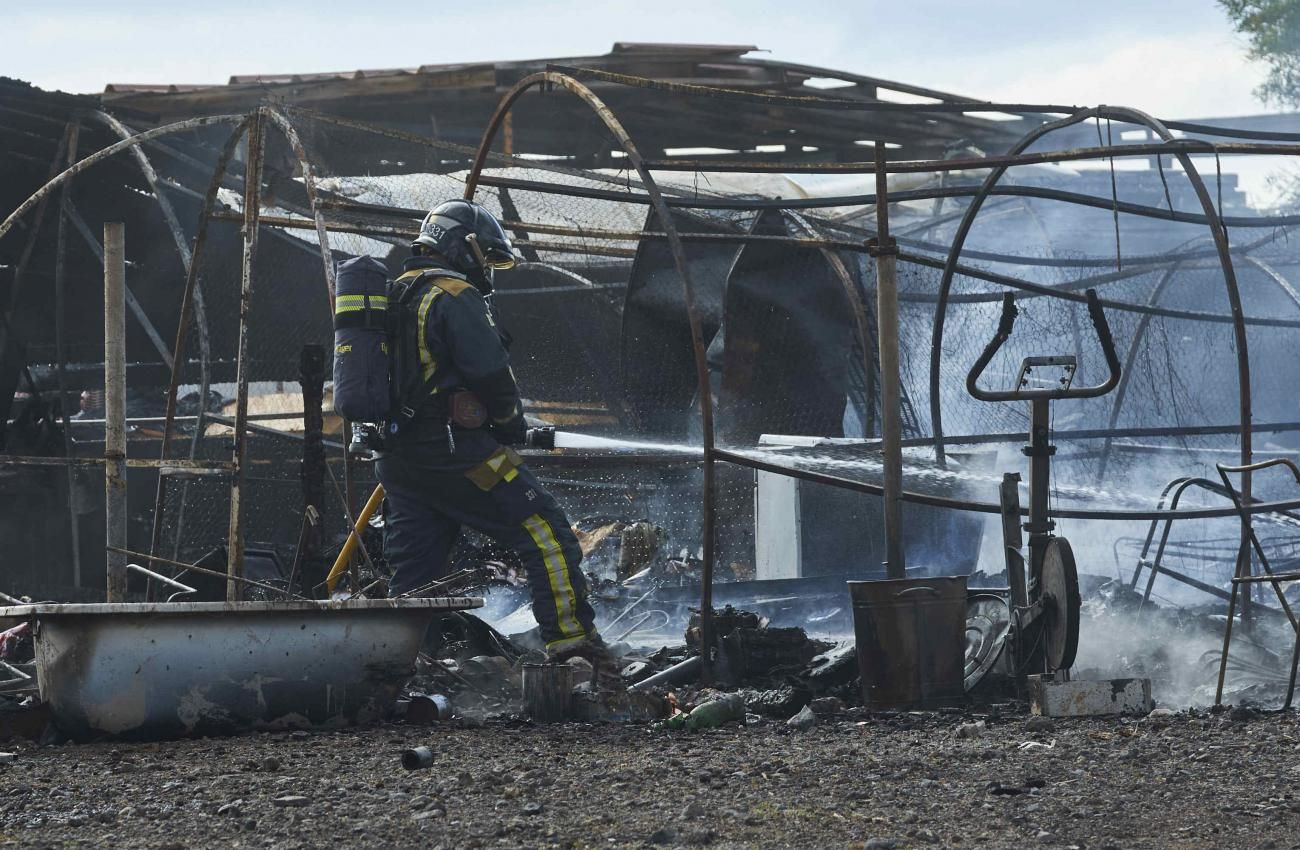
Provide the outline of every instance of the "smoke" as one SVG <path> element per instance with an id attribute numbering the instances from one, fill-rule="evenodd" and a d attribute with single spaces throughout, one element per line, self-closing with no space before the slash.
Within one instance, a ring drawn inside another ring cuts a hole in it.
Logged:
<path id="1" fill-rule="evenodd" d="M 1187 317 L 1228 313 L 1225 282 L 1203 226 L 1134 215 L 1117 220 L 1112 210 L 1034 201 L 993 200 L 975 223 L 962 261 L 1050 287 L 1082 290 L 1085 277 L 1111 302 L 1182 311 L 1178 316 L 1109 308 L 1106 312 L 1126 373 L 1125 390 L 1097 399 L 1057 402 L 1052 409 L 1054 431 L 1129 429 L 1112 440 L 1058 438 L 1051 483 L 1053 509 L 1156 510 L 1169 483 L 1193 477 L 1217 482 L 1216 461 L 1234 462 L 1238 441 L 1237 346 L 1230 323 Z M 1239 540 L 1239 521 L 1230 518 L 1174 523 L 1161 550 L 1164 528 L 1147 522 L 1059 520 L 1055 532 L 1072 543 L 1086 603 L 1077 671 L 1090 677 L 1150 676 L 1163 705 L 1203 705 L 1212 701 L 1224 624 L 1224 601 L 1196 585 L 1229 589 Z M 955 279 L 942 342 L 939 385 L 928 383 L 938 271 L 900 258 L 902 374 L 911 437 L 932 433 L 938 423 L 926 422 L 931 391 L 937 391 L 945 435 L 1024 435 L 1029 425 L 1025 403 L 977 403 L 966 391 L 964 374 L 997 328 L 1000 287 L 961 274 Z M 1098 384 L 1107 370 L 1087 313 L 1079 303 L 1020 293 L 1017 328 L 984 379 L 988 385 L 1011 386 L 1023 356 L 1074 354 L 1080 359 L 1076 385 Z M 981 574 L 972 583 L 1006 586 L 1001 516 L 969 514 L 948 526 L 925 524 L 928 535 L 907 540 L 909 564 L 941 575 L 967 572 L 972 561 Z M 1012 169 L 1006 181 L 1130 202 L 1199 210 L 1184 175 L 1121 170 L 1116 189 L 1107 170 L 1043 167 Z M 860 496 L 861 513 L 832 508 L 803 513 L 793 525 L 805 539 L 851 541 L 867 525 L 871 539 L 848 554 L 845 547 L 802 548 L 798 575 L 811 578 L 879 569 L 879 499 Z M 1002 472 L 1022 473 L 1021 505 L 1028 506 L 1028 462 L 1010 436 L 984 465 L 937 467 L 929 447 L 905 455 L 904 487 L 931 494 L 996 504 Z M 1256 416 L 1262 421 L 1290 421 L 1291 367 L 1300 351 L 1294 331 L 1254 326 L 1250 332 Z M 881 482 L 879 457 L 831 442 L 792 448 L 728 446 L 729 451 L 758 460 L 871 484 Z M 1266 698 L 1289 654 L 1290 635 L 1264 625 L 1235 648 L 1226 686 L 1242 698 Z M 895 206 L 896 228 L 905 250 L 942 257 L 960 218 L 943 202 Z M 634 514 L 668 528 L 676 546 L 698 547 L 700 525 L 695 477 L 676 490 L 662 489 L 639 501 Z M 734 551 L 751 550 L 753 495 L 741 489 L 738 499 L 718 502 L 720 571 Z M 1248 316 L 1295 315 L 1278 286 L 1244 261 L 1237 268 Z M 1300 532 L 1263 516 L 1255 524 L 1270 555 L 1300 559 Z M 835 630 L 834 605 L 820 599 L 793 599 L 782 612 Z M 647 435 L 623 434 L 629 442 L 585 440 L 589 449 L 699 452 L 699 447 L 638 442 Z M 764 422 L 798 421 L 800 399 L 754 399 Z M 1227 215 L 1249 215 L 1230 175 L 1213 185 Z M 801 217 L 826 234 L 859 237 L 848 224 L 869 219 L 848 214 L 836 223 L 810 213 Z M 1227 507 L 1224 496 L 1192 486 L 1179 507 Z M 1276 264 L 1292 265 L 1281 242 L 1258 251 Z M 1188 580 L 1159 575 L 1147 586 L 1158 548 L 1162 565 Z M 908 503 L 905 524 L 914 532 L 925 512 Z M 797 374 L 815 371 L 804 356 L 785 360 Z M 1214 425 L 1222 434 L 1154 433 Z M 862 294 L 870 297 L 870 263 L 860 261 Z M 1112 129 L 1079 125 L 1071 140 Z M 780 387 L 785 373 L 764 376 Z M 1116 142 L 1134 128 L 1117 126 Z"/>
<path id="2" fill-rule="evenodd" d="M 1240 521 L 1234 516 L 1219 519 L 1181 520 L 1171 523 L 1160 565 L 1187 577 L 1188 581 L 1150 571 L 1166 529 L 1164 522 L 1059 520 L 1055 532 L 1071 541 L 1084 598 L 1078 658 L 1073 673 L 1079 679 L 1151 678 L 1156 704 L 1173 708 L 1204 707 L 1214 704 L 1228 602 L 1188 583 L 1194 581 L 1229 592 L 1240 541 Z M 1236 621 L 1222 702 L 1275 707 L 1283 700 L 1294 633 L 1280 616 L 1265 613 L 1249 633 Z M 1078 504 L 1093 507 L 1119 507 L 1108 499 L 1122 489 L 1128 501 L 1149 511 L 1161 506 L 1161 495 L 1172 481 L 1198 477 L 1218 483 L 1213 454 L 1184 451 L 1145 455 L 1140 466 L 1119 466 L 1108 480 L 1108 489 Z M 1280 545 L 1293 533 L 1289 521 L 1260 516 L 1254 524 L 1267 552 L 1277 558 Z M 1087 493 L 1089 468 L 1069 464 L 1060 466 L 1055 493 Z M 1199 486 L 1190 486 L 1177 507 L 1181 509 L 1231 507 L 1229 499 Z M 1274 596 L 1257 591 L 1256 599 L 1277 606 Z"/>
<path id="3" fill-rule="evenodd" d="M 1121 595 L 1099 596 L 1085 603 L 1079 653 L 1074 669 L 1075 677 L 1088 680 L 1135 677 L 1151 678 L 1156 704 L 1174 708 L 1213 706 L 1227 616 L 1208 606 L 1195 609 L 1136 608 L 1136 602 Z M 1271 618 L 1257 623 L 1249 633 L 1236 623 L 1223 694 L 1224 704 L 1246 704 L 1267 708 L 1277 708 L 1285 694 L 1293 634 L 1285 624 Z"/>

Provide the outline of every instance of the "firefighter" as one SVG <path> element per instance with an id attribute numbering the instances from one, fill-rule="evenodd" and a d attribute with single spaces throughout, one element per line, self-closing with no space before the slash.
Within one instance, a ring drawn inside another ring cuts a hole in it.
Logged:
<path id="1" fill-rule="evenodd" d="M 609 686 L 618 681 L 612 658 L 598 634 L 580 566 L 582 552 L 564 512 L 511 447 L 523 443 L 526 433 L 524 414 L 507 349 L 509 338 L 498 326 L 490 300 L 494 271 L 514 266 L 513 245 L 497 220 L 483 206 L 455 199 L 438 205 L 424 218 L 403 271 L 389 290 L 389 309 L 396 307 L 392 379 L 398 404 L 375 469 L 385 492 L 385 553 L 393 572 L 390 587 L 392 597 L 415 590 L 448 573 L 450 552 L 464 525 L 489 536 L 517 552 L 527 572 L 535 616 L 550 657 L 558 662 L 577 655 L 588 658 L 601 673 L 601 685 Z"/>

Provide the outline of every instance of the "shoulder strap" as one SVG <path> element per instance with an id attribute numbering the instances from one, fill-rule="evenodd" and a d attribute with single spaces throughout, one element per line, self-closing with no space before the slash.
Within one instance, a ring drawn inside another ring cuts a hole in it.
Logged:
<path id="1" fill-rule="evenodd" d="M 472 286 L 465 276 L 443 269 L 412 269 L 396 277 L 390 289 L 390 298 L 398 307 L 393 312 L 395 320 L 389 327 L 395 355 L 393 371 L 393 406 L 400 425 L 412 419 L 425 401 L 436 389 L 437 362 L 426 334 L 428 313 L 436 299 L 445 293 L 456 297 Z"/>
<path id="2" fill-rule="evenodd" d="M 402 294 L 409 299 L 417 289 L 428 283 L 456 297 L 473 286 L 465 275 L 445 269 L 437 268 L 408 270 L 394 280 L 394 286 L 403 289 Z"/>
<path id="3" fill-rule="evenodd" d="M 440 275 L 431 279 L 431 284 L 436 287 L 453 296 L 458 296 L 468 289 L 474 288 L 467 278 L 460 276 L 453 277 L 446 275 Z"/>

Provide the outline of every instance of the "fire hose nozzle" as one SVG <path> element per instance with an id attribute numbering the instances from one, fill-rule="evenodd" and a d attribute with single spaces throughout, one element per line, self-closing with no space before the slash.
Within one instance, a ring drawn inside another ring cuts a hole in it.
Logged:
<path id="1" fill-rule="evenodd" d="M 525 438 L 525 445 L 531 448 L 536 448 L 551 451 L 555 450 L 556 444 L 555 427 L 534 427 L 527 430 Z"/>

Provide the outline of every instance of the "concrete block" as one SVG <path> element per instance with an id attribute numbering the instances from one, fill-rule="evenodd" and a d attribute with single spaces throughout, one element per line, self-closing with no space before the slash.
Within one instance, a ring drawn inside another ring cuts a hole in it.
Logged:
<path id="1" fill-rule="evenodd" d="M 1153 708 L 1151 684 L 1149 679 L 1120 679 L 1096 681 L 1056 681 L 1050 677 L 1031 676 L 1028 680 L 1031 713 L 1051 717 L 1077 717 L 1128 714 L 1148 714 Z"/>

